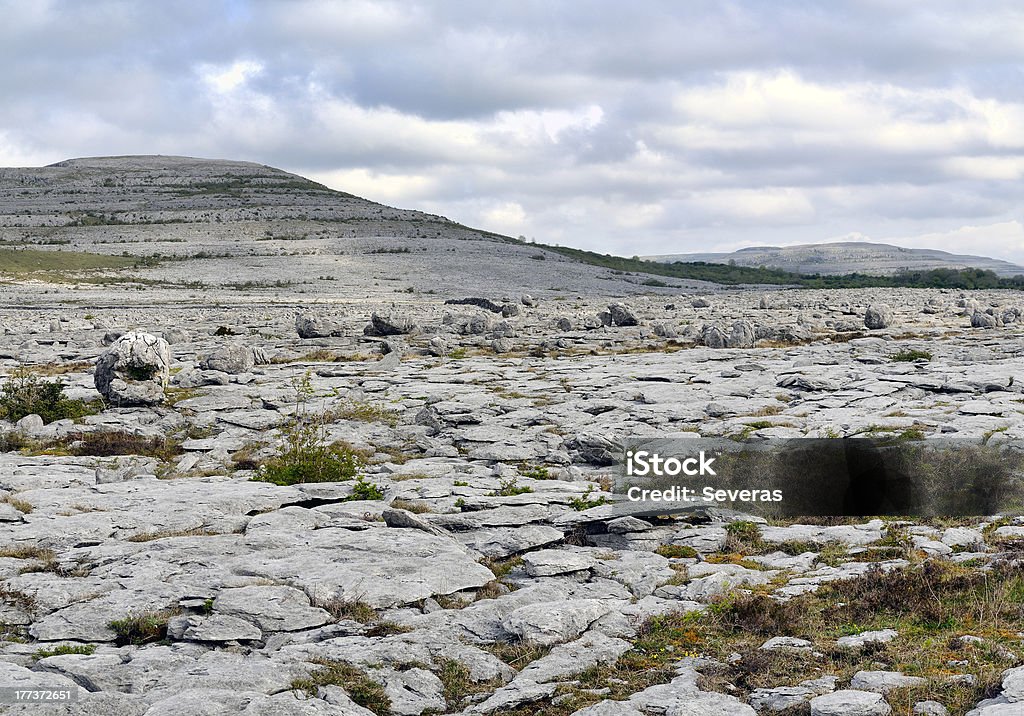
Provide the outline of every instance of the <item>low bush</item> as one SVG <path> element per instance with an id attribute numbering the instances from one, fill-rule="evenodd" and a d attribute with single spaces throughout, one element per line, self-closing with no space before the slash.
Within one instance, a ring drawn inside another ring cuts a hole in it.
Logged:
<path id="1" fill-rule="evenodd" d="M 115 642 L 118 646 L 137 645 L 166 640 L 168 620 L 177 613 L 172 610 L 161 610 L 159 611 L 130 616 L 122 619 L 109 622 L 109 626 L 116 634 Z"/>
<path id="2" fill-rule="evenodd" d="M 99 412 L 102 408 L 100 401 L 90 402 L 70 399 L 63 395 L 64 385 L 59 379 L 50 381 L 40 379 L 36 374 L 20 370 L 7 379 L 0 392 L 0 416 L 14 423 L 30 414 L 37 414 L 47 423 L 63 419 L 76 419 Z"/>

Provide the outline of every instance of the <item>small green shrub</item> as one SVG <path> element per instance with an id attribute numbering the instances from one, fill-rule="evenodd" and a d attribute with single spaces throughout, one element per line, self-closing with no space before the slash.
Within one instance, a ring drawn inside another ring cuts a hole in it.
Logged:
<path id="1" fill-rule="evenodd" d="M 499 480 L 499 489 L 489 494 L 492 496 L 501 496 L 505 497 L 528 493 L 532 493 L 533 489 L 527 486 L 519 486 L 517 477 L 510 478 Z"/>
<path id="2" fill-rule="evenodd" d="M 743 554 L 753 554 L 761 552 L 765 546 L 761 536 L 760 529 L 757 524 L 747 521 L 736 521 L 726 525 L 726 535 L 725 551 Z"/>
<path id="3" fill-rule="evenodd" d="M 299 445 L 290 447 L 262 465 L 252 479 L 271 483 L 282 486 L 314 482 L 330 482 L 351 480 L 363 465 L 363 457 L 343 445 L 325 445 L 310 441 L 304 441 Z"/>
<path id="4" fill-rule="evenodd" d="M 518 466 L 517 470 L 521 476 L 534 479 L 543 480 L 553 479 L 548 468 L 543 465 L 532 465 L 527 463 L 523 463 Z"/>
<path id="5" fill-rule="evenodd" d="M 603 496 L 595 499 L 591 498 L 594 489 L 593 485 L 589 485 L 582 496 L 570 499 L 570 506 L 577 511 L 583 511 L 608 503 L 607 497 Z"/>
<path id="6" fill-rule="evenodd" d="M 126 617 L 126 618 L 109 622 L 108 626 L 116 633 L 115 643 L 119 646 L 138 645 L 165 640 L 167 635 L 167 621 L 176 613 L 171 610 L 162 610 L 154 612 Z"/>
<path id="7" fill-rule="evenodd" d="M 912 362 L 920 360 L 930 361 L 933 356 L 931 352 L 918 350 L 902 350 L 890 356 L 890 362 Z"/>
<path id="8" fill-rule="evenodd" d="M 352 479 L 365 463 L 364 456 L 346 444 L 338 443 L 327 443 L 324 425 L 327 416 L 308 413 L 307 404 L 313 394 L 308 373 L 296 383 L 296 405 L 294 421 L 282 430 L 286 443 L 279 453 L 259 467 L 252 479 L 283 486 L 301 483 L 343 481 Z"/>
<path id="9" fill-rule="evenodd" d="M 0 393 L 0 415 L 13 423 L 31 414 L 38 414 L 46 424 L 61 419 L 75 419 L 99 412 L 102 407 L 101 403 L 70 399 L 63 395 L 64 386 L 60 380 L 46 381 L 24 370 L 20 370 L 6 380 Z"/>
<path id="10" fill-rule="evenodd" d="M 353 493 L 344 500 L 346 501 L 375 500 L 381 500 L 384 496 L 384 489 L 379 486 L 367 481 L 364 476 L 359 476 L 353 487 Z"/>

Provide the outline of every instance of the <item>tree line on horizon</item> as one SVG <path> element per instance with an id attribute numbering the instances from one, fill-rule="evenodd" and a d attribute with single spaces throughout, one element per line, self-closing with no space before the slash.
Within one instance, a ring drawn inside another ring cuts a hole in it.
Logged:
<path id="1" fill-rule="evenodd" d="M 920 270 L 904 270 L 891 275 L 871 275 L 857 272 L 831 275 L 797 273 L 763 266 L 756 267 L 704 262 L 658 262 L 598 253 L 575 248 L 534 243 L 533 245 L 590 264 L 600 266 L 625 274 L 640 273 L 679 279 L 699 280 L 728 285 L 753 284 L 785 285 L 807 288 L 861 288 L 884 287 L 907 288 L 944 288 L 969 290 L 992 289 L 1024 290 L 1024 275 L 1001 277 L 991 270 L 974 268 L 939 268 Z M 668 285 L 654 279 L 648 285 Z"/>

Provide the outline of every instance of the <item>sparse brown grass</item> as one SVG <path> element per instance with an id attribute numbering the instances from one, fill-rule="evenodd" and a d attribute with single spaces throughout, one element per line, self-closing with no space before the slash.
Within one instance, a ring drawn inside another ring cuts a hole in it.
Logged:
<path id="1" fill-rule="evenodd" d="M 190 528 L 192 529 L 155 531 L 140 533 L 128 537 L 126 541 L 137 543 L 153 541 L 161 539 L 177 537 L 210 536 L 214 536 L 220 533 L 201 528 Z"/>
<path id="2" fill-rule="evenodd" d="M 12 495 L 4 495 L 0 500 L 2 502 L 10 505 L 15 509 L 24 514 L 30 514 L 33 510 L 33 506 L 28 502 L 17 498 Z"/>
<path id="3" fill-rule="evenodd" d="M 722 690 L 742 698 L 750 691 L 832 674 L 846 682 L 857 670 L 893 670 L 927 679 L 925 686 L 891 695 L 890 702 L 904 715 L 917 700 L 934 699 L 944 703 L 952 713 L 962 716 L 998 684 L 1002 670 L 1014 664 L 1006 659 L 1004 650 L 1019 651 L 1017 633 L 1024 622 L 1024 574 L 1009 564 L 996 565 L 987 573 L 942 561 L 932 561 L 887 572 L 875 568 L 858 578 L 826 584 L 815 592 L 780 601 L 767 594 L 736 592 L 710 605 L 706 612 L 676 613 L 655 617 L 642 626 L 632 649 L 613 665 L 598 667 L 579 676 L 579 685 L 564 689 L 565 702 L 536 706 L 534 714 L 562 714 L 565 703 L 573 706 L 565 714 L 599 699 L 584 689 L 610 688 L 608 698 L 619 699 L 648 686 L 670 680 L 675 675 L 671 665 L 683 656 L 706 656 L 728 665 L 705 673 L 702 688 Z M 880 628 L 894 628 L 900 635 L 894 641 L 853 651 L 835 649 L 837 637 Z M 822 656 L 788 650 L 766 652 L 759 648 L 764 640 L 781 634 L 811 640 Z M 950 673 L 970 673 L 978 679 L 974 686 L 948 683 Z M 974 634 L 986 640 L 981 644 L 962 644 L 959 635 Z M 962 663 L 951 672 L 950 661 Z M 740 659 L 728 660 L 730 654 L 738 654 Z"/>

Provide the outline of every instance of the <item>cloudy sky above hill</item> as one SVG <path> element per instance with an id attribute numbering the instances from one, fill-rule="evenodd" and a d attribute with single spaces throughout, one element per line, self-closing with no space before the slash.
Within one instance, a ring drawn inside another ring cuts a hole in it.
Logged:
<path id="1" fill-rule="evenodd" d="M 156 153 L 251 160 L 287 169 L 349 192 L 397 206 L 422 209 L 491 231 L 627 255 L 737 249 L 745 246 L 859 239 L 990 255 L 1024 263 L 1024 9 L 1019 2 L 861 0 L 857 2 L 558 2 L 233 0 L 163 3 L 0 0 L 0 166 L 35 166 L 77 156 Z"/>

